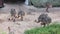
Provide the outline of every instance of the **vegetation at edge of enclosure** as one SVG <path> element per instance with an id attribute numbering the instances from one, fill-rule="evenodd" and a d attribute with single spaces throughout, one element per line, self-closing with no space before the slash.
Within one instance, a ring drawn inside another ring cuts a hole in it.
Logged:
<path id="1" fill-rule="evenodd" d="M 27 30 L 23 33 L 26 34 L 60 34 L 60 24 L 55 24 L 58 22 L 55 22 L 55 23 L 49 26 L 43 27 L 34 28 L 30 30 Z"/>
<path id="2" fill-rule="evenodd" d="M 60 0 L 31 0 L 31 1 L 34 6 L 39 8 L 44 7 L 44 6 L 46 2 L 50 2 L 53 6 L 54 7 L 60 7 Z"/>

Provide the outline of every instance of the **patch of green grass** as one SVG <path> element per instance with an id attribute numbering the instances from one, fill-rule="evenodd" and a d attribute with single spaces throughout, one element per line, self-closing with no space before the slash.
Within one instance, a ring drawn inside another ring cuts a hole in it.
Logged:
<path id="1" fill-rule="evenodd" d="M 0 34 L 7 34 L 7 32 L 6 32 L 1 29 L 0 30 Z"/>
<path id="2" fill-rule="evenodd" d="M 8 34 L 6 32 L 2 32 L 2 34 Z"/>
<path id="3" fill-rule="evenodd" d="M 60 34 L 60 24 L 52 24 L 52 25 L 44 27 L 33 28 L 33 29 L 25 31 L 24 34 Z"/>

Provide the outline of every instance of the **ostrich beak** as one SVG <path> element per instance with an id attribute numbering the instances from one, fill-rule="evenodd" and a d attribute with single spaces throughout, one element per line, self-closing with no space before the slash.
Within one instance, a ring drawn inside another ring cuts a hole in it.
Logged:
<path id="1" fill-rule="evenodd" d="M 35 20 L 34 22 L 39 23 L 40 21 Z"/>
<path id="2" fill-rule="evenodd" d="M 39 23 L 39 22 L 40 21 L 36 22 Z"/>

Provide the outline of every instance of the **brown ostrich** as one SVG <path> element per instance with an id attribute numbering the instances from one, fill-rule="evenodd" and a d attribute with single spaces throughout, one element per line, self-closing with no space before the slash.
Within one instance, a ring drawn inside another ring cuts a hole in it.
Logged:
<path id="1" fill-rule="evenodd" d="M 38 19 L 37 23 L 41 22 L 41 25 L 44 25 L 44 28 L 45 26 L 50 24 L 52 20 L 48 15 L 49 14 L 41 14 L 38 18 Z"/>

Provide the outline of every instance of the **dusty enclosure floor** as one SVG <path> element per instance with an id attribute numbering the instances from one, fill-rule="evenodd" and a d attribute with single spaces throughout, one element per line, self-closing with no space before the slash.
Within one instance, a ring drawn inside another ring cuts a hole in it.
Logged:
<path id="1" fill-rule="evenodd" d="M 22 5 L 14 4 L 14 5 L 13 4 L 11 5 L 11 4 L 5 4 L 5 7 L 0 10 L 0 12 L 1 14 L 0 14 L 0 30 L 8 33 L 7 34 L 10 33 L 8 32 L 8 26 L 11 27 L 11 30 L 14 31 L 15 34 L 23 34 L 25 30 L 30 29 L 30 28 L 34 28 L 34 27 L 40 27 L 40 24 L 39 23 L 34 22 L 35 19 L 37 19 L 39 15 L 42 13 L 47 13 L 45 12 L 45 8 L 36 8 L 32 6 L 26 6 L 26 5 L 23 5 L 21 6 Z M 16 11 L 19 11 L 19 9 L 21 8 L 22 10 L 26 12 L 26 16 L 24 17 L 24 21 L 16 21 L 16 22 L 8 21 L 9 15 L 10 15 L 9 12 L 11 8 L 15 8 L 16 9 Z M 60 22 L 60 8 L 55 7 L 55 8 L 51 8 L 49 9 L 50 13 L 47 14 L 52 18 L 52 22 L 54 22 L 54 21 L 59 21 Z M 29 14 L 27 15 L 27 13 L 31 12 L 32 14 L 29 15 Z M 0 34 L 2 33 L 0 32 Z M 19 7 L 21 7 L 19 8 Z"/>

